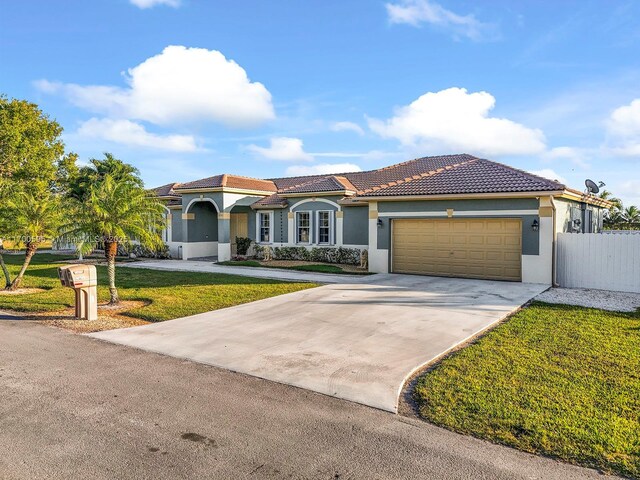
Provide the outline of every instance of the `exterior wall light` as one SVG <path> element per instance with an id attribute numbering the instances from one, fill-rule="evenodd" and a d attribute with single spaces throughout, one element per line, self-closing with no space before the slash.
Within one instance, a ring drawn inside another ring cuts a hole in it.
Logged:
<path id="1" fill-rule="evenodd" d="M 532 230 L 535 232 L 537 232 L 539 229 L 539 223 L 537 219 L 534 219 L 531 225 Z"/>
<path id="2" fill-rule="evenodd" d="M 378 228 L 382 228 L 383 226 L 383 220 L 380 218 L 377 219 L 377 224 Z"/>

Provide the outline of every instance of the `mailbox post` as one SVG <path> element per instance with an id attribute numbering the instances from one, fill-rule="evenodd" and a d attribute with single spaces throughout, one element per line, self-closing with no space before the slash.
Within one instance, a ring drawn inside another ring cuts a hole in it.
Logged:
<path id="1" fill-rule="evenodd" d="M 97 276 L 95 266 L 91 265 L 76 264 L 58 268 L 58 275 L 62 285 L 74 289 L 75 293 L 75 317 L 79 319 L 94 320 L 98 320 L 97 309 Z"/>

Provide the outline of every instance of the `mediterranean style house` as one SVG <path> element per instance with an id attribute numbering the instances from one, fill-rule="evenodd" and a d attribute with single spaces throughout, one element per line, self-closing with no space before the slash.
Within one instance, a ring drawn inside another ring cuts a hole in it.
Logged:
<path id="1" fill-rule="evenodd" d="M 602 228 L 603 214 L 610 203 L 561 184 L 502 164 L 464 154 L 420 158 L 371 171 L 283 178 L 261 179 L 222 174 L 186 183 L 173 183 L 153 189 L 166 206 L 168 228 L 163 232 L 173 258 L 217 257 L 219 261 L 229 260 L 235 252 L 235 237 L 249 237 L 257 243 L 270 246 L 343 247 L 367 250 L 370 271 L 496 279 L 551 284 L 554 278 L 555 240 L 557 232 L 597 232 Z"/>

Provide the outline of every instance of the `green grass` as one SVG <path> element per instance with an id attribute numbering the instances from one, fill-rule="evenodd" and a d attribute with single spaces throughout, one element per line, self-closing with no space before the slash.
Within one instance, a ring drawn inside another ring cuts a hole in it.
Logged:
<path id="1" fill-rule="evenodd" d="M 313 283 L 295 283 L 222 274 L 161 271 L 146 269 L 120 267 L 115 269 L 119 295 L 122 300 L 141 300 L 151 304 L 125 312 L 129 316 L 150 321 L 161 321 L 232 306 L 278 295 L 314 287 Z M 60 311 L 73 305 L 74 299 L 73 290 L 60 285 L 57 275 L 57 268 L 65 258 L 58 255 L 44 254 L 36 254 L 26 274 L 23 286 L 41 288 L 47 291 L 30 294 L 0 296 L 0 309 L 30 312 Z M 107 280 L 106 267 L 97 266 L 99 287 L 98 291 L 99 301 L 109 301 L 109 292 L 106 286 Z M 5 261 L 13 275 L 18 271 L 24 257 L 20 255 L 4 255 Z"/>
<path id="2" fill-rule="evenodd" d="M 345 270 L 339 266 L 327 264 L 311 264 L 291 266 L 278 266 L 265 264 L 261 264 L 260 262 L 252 260 L 245 260 L 243 261 L 230 261 L 218 262 L 219 265 L 232 266 L 258 267 L 267 268 L 271 268 L 291 270 L 313 272 L 324 273 L 339 274 L 362 275 L 366 275 L 370 272 L 358 271 L 353 271 Z"/>
<path id="3" fill-rule="evenodd" d="M 570 462 L 640 479 L 640 313 L 617 313 L 578 307 L 535 303 L 518 313 L 475 343 L 445 359 L 432 370 L 418 379 L 414 395 L 422 417 L 440 426 L 518 448 L 524 451 L 556 457 Z"/>

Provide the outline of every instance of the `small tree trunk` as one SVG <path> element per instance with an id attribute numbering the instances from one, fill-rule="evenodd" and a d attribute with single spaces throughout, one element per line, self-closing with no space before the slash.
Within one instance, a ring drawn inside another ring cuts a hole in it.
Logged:
<path id="1" fill-rule="evenodd" d="M 13 291 L 17 290 L 20 286 L 22 282 L 23 277 L 29 265 L 31 260 L 37 249 L 37 243 L 30 242 L 26 244 L 26 251 L 25 258 L 24 262 L 20 271 L 16 277 L 7 289 Z"/>
<path id="2" fill-rule="evenodd" d="M 117 242 L 105 242 L 105 254 L 107 261 L 107 267 L 109 287 L 110 297 L 109 305 L 115 305 L 119 303 L 119 298 L 117 290 L 115 283 L 115 260 L 118 246 Z"/>
<path id="3" fill-rule="evenodd" d="M 5 279 L 5 289 L 8 289 L 11 284 L 11 281 L 10 274 L 5 264 L 2 254 L 1 250 L 0 252 L 0 265 L 2 269 Z"/>

